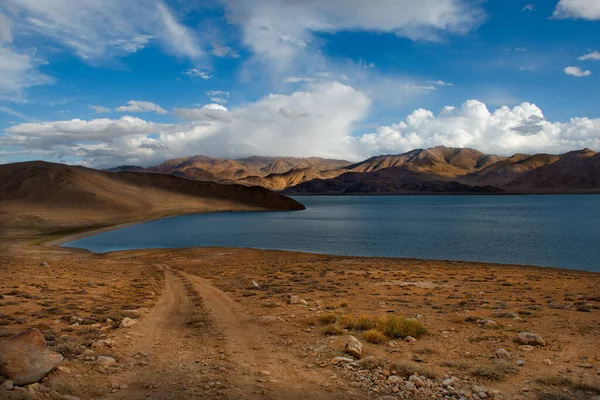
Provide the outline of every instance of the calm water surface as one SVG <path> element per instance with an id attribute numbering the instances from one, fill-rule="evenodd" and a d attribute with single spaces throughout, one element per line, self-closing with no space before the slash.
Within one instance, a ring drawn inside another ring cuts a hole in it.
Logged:
<path id="1" fill-rule="evenodd" d="M 307 210 L 292 212 L 222 213 L 182 216 L 144 223 L 78 240 L 66 245 L 101 252 L 130 249 L 208 246 L 245 247 L 301 251 L 342 255 L 399 257 L 525 264 L 600 271 L 600 195 L 541 195 L 537 196 L 330 196 L 300 197 L 296 199 L 306 205 Z"/>

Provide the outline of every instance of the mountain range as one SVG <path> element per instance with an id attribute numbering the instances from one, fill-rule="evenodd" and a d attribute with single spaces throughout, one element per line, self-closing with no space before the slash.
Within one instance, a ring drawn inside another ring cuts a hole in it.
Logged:
<path id="1" fill-rule="evenodd" d="M 563 193 L 600 192 L 600 154 L 588 149 L 574 151 L 559 155 L 545 154 L 517 154 L 507 157 L 484 153 L 474 149 L 439 146 L 428 149 L 416 149 L 399 155 L 381 155 L 353 164 L 348 161 L 318 158 L 268 157 L 252 157 L 234 160 L 208 157 L 200 155 L 170 160 L 153 167 L 121 166 L 109 171 L 131 171 L 169 174 L 195 180 L 258 186 L 288 194 L 292 194 L 445 193 Z"/>

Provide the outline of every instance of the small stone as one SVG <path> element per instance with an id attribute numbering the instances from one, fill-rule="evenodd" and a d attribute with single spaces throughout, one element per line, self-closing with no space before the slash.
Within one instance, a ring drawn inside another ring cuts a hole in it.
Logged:
<path id="1" fill-rule="evenodd" d="M 499 326 L 499 325 L 496 321 L 488 319 L 486 319 L 481 321 L 483 328 L 490 329 L 498 328 Z"/>
<path id="2" fill-rule="evenodd" d="M 356 338 L 353 336 L 349 336 L 344 348 L 345 352 L 355 357 L 360 359 L 362 356 L 363 350 L 363 346 L 361 342 Z"/>
<path id="3" fill-rule="evenodd" d="M 99 356 L 96 360 L 96 364 L 97 364 L 103 367 L 108 367 L 116 364 L 116 360 L 114 358 L 106 356 Z"/>
<path id="4" fill-rule="evenodd" d="M 391 340 L 387 342 L 388 347 L 394 348 L 397 347 L 398 343 L 396 342 L 397 341 Z"/>
<path id="5" fill-rule="evenodd" d="M 331 364 L 336 365 L 347 363 L 350 363 L 354 361 L 352 358 L 344 357 L 334 357 L 330 362 Z"/>
<path id="6" fill-rule="evenodd" d="M 450 378 L 444 379 L 442 383 L 445 387 L 451 386 L 457 381 L 456 378 L 452 377 Z"/>
<path id="7" fill-rule="evenodd" d="M 410 343 L 416 343 L 418 340 L 415 338 L 411 336 L 406 336 L 404 339 L 405 342 Z"/>
<path id="8" fill-rule="evenodd" d="M 546 345 L 546 341 L 539 335 L 531 332 L 520 332 L 515 341 L 523 345 L 544 346 Z"/>
<path id="9" fill-rule="evenodd" d="M 525 364 L 524 360 L 518 360 L 517 363 L 518 366 L 524 366 Z"/>
<path id="10" fill-rule="evenodd" d="M 387 382 L 391 384 L 399 384 L 403 382 L 402 378 L 398 376 L 392 375 L 387 378 Z"/>
<path id="11" fill-rule="evenodd" d="M 500 349 L 497 349 L 495 354 L 497 358 L 502 359 L 508 360 L 512 360 L 513 357 L 511 353 L 507 350 L 503 348 L 498 348 Z"/>
<path id="12" fill-rule="evenodd" d="M 552 365 L 552 361 L 549 359 L 545 359 L 544 362 L 544 364 L 550 366 Z"/>
<path id="13" fill-rule="evenodd" d="M 119 324 L 120 328 L 128 328 L 134 326 L 137 322 L 137 321 L 128 317 L 125 317 L 122 321 L 120 325 Z"/>
<path id="14" fill-rule="evenodd" d="M 271 374 L 271 372 L 266 370 L 261 370 L 260 373 L 261 375 L 266 376 L 270 376 Z"/>
<path id="15" fill-rule="evenodd" d="M 41 267 L 47 268 L 51 266 L 46 262 L 41 262 L 40 264 L 40 268 Z"/>
<path id="16" fill-rule="evenodd" d="M 253 288 L 257 289 L 261 287 L 260 286 L 257 282 L 253 281 L 252 282 Z"/>
<path id="17" fill-rule="evenodd" d="M 409 381 L 414 383 L 416 387 L 423 387 L 425 386 L 425 382 L 419 377 L 415 375 L 411 375 L 409 379 Z"/>

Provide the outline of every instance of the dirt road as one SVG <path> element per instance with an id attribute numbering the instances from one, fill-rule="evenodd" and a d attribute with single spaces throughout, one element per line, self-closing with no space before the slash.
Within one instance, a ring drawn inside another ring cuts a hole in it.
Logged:
<path id="1" fill-rule="evenodd" d="M 199 277 L 174 270 L 166 265 L 160 265 L 165 274 L 165 289 L 156 306 L 133 327 L 119 333 L 115 338 L 118 347 L 130 355 L 129 364 L 131 368 L 112 378 L 116 392 L 109 399 L 173 399 L 194 397 L 240 399 L 338 399 L 361 398 L 360 394 L 341 385 L 335 385 L 328 377 L 308 368 L 302 361 L 271 344 L 267 328 L 259 321 L 249 320 L 241 305 L 237 304 L 225 293 Z"/>

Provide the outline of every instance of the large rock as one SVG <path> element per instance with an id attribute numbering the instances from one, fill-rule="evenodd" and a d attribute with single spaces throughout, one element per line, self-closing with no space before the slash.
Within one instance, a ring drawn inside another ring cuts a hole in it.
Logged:
<path id="1" fill-rule="evenodd" d="M 40 381 L 44 376 L 58 365 L 64 359 L 61 355 L 48 349 L 44 338 L 38 330 L 34 329 L 19 334 L 6 341 L 0 342 L 0 374 L 11 380 L 14 384 L 19 385 L 31 384 Z"/>
<path id="2" fill-rule="evenodd" d="M 120 324 L 120 328 L 129 328 L 133 326 L 137 323 L 137 321 L 128 317 L 125 317 Z"/>
<path id="3" fill-rule="evenodd" d="M 362 357 L 363 349 L 363 345 L 358 339 L 353 336 L 349 336 L 344 348 L 345 352 L 355 357 L 360 359 Z"/>
<path id="4" fill-rule="evenodd" d="M 516 339 L 515 339 L 517 343 L 524 345 L 544 346 L 546 345 L 546 341 L 539 335 L 534 333 L 528 332 L 521 332 L 517 337 Z"/>

